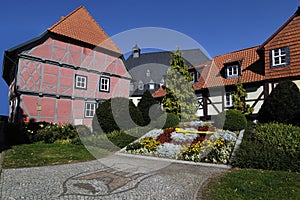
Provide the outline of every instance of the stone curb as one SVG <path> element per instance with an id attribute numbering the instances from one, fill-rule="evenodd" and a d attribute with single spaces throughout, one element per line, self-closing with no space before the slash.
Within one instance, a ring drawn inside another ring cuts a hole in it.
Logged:
<path id="1" fill-rule="evenodd" d="M 195 165 L 199 166 L 210 167 L 226 169 L 230 169 L 233 167 L 229 165 L 217 164 L 209 163 L 197 162 L 187 161 L 171 159 L 165 158 L 155 157 L 139 155 L 131 154 L 116 152 L 115 155 L 128 157 L 144 159 L 151 160 L 167 162 L 172 163 L 184 164 L 191 165 Z"/>

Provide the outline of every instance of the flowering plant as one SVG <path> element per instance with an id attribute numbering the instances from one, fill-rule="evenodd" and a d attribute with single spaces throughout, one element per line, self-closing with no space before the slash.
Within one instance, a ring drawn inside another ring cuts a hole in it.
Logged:
<path id="1" fill-rule="evenodd" d="M 215 130 L 215 128 L 202 122 L 193 121 L 193 122 L 183 124 L 180 128 L 174 128 L 162 130 L 163 129 L 155 129 L 150 131 L 137 141 L 127 146 L 126 152 L 130 153 L 162 157 L 199 162 L 206 162 L 227 164 L 229 160 L 232 150 L 237 139 L 237 135 L 232 132 L 221 130 Z M 210 130 L 206 134 L 200 127 L 202 127 Z M 211 133 L 213 129 L 215 132 Z"/>

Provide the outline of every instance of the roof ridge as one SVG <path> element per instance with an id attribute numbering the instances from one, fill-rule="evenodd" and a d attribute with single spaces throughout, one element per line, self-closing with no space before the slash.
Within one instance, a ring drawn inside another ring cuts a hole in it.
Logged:
<path id="1" fill-rule="evenodd" d="M 68 18 L 82 8 L 85 10 L 86 10 L 84 6 L 80 5 L 82 6 L 80 6 L 68 14 L 66 15 L 68 16 L 64 16 L 58 21 L 50 27 L 46 30 L 52 31 L 51 30 L 53 29 Z"/>
<path id="2" fill-rule="evenodd" d="M 259 48 L 260 46 L 261 45 L 257 45 L 255 46 L 249 47 L 242 49 L 230 52 L 222 54 L 216 56 L 215 55 L 213 59 L 217 57 L 218 57 L 230 54 L 239 52 L 249 50 L 255 48 Z"/>

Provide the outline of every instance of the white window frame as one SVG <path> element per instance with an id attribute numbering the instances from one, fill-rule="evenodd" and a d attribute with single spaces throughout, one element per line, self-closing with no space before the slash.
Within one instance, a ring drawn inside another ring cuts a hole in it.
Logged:
<path id="1" fill-rule="evenodd" d="M 225 100 L 224 104 L 225 102 L 225 107 L 232 107 L 233 105 L 233 97 L 232 96 L 233 92 L 226 92 L 225 95 Z"/>
<path id="2" fill-rule="evenodd" d="M 154 90 L 155 88 L 155 84 L 153 83 L 149 83 L 149 90 Z"/>
<path id="3" fill-rule="evenodd" d="M 288 64 L 287 63 L 286 57 L 287 55 L 285 49 L 286 48 L 277 48 L 279 49 L 275 49 L 271 50 L 272 60 L 272 66 L 274 67 L 284 65 Z"/>
<path id="4" fill-rule="evenodd" d="M 233 66 L 228 66 L 226 70 L 227 76 L 227 77 L 231 78 L 229 77 L 237 77 L 239 74 L 239 65 L 231 65 Z"/>
<path id="5" fill-rule="evenodd" d="M 95 102 L 85 102 L 84 117 L 86 118 L 90 118 L 94 117 L 95 113 L 96 113 L 96 109 L 97 105 Z"/>
<path id="6" fill-rule="evenodd" d="M 76 74 L 75 77 L 75 88 L 78 89 L 87 89 L 87 76 L 79 75 Z"/>
<path id="7" fill-rule="evenodd" d="M 110 79 L 109 77 L 105 77 L 101 76 L 99 82 L 99 91 L 104 92 L 110 92 Z"/>

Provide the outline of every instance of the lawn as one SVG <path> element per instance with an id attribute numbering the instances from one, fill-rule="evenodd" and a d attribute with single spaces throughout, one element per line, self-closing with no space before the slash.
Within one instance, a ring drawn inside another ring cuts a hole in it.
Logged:
<path id="1" fill-rule="evenodd" d="M 295 172 L 273 171 L 264 170 L 248 169 L 234 169 L 221 177 L 211 180 L 206 187 L 203 194 L 204 199 L 211 200 L 234 200 L 238 199 L 242 200 L 265 199 L 272 200 L 285 199 L 285 200 L 292 199 L 290 200 L 300 199 L 300 174 Z"/>
<path id="2" fill-rule="evenodd" d="M 15 146 L 13 146 L 9 149 L 5 151 L 4 159 L 2 165 L 3 168 L 9 168 L 28 167 L 61 164 L 79 162 L 91 160 L 95 159 L 93 155 L 91 155 L 89 151 L 83 145 L 63 144 L 52 144 L 37 143 L 33 144 L 26 144 Z M 96 157 L 105 156 L 109 154 L 109 152 L 105 150 L 98 150 L 99 155 Z"/>

